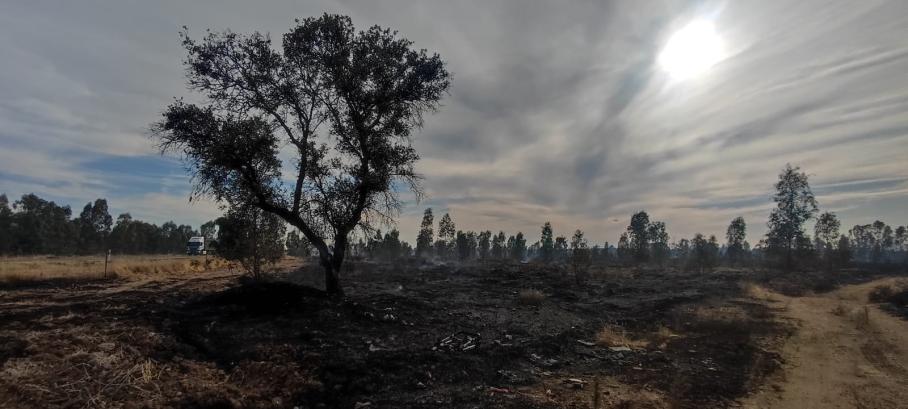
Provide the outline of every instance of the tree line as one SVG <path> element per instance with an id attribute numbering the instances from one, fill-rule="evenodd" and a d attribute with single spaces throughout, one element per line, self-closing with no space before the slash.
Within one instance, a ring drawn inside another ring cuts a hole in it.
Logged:
<path id="1" fill-rule="evenodd" d="M 650 219 L 646 211 L 635 212 L 614 246 L 608 242 L 591 245 L 580 228 L 569 237 L 554 234 L 552 223 L 546 222 L 541 226 L 538 240 L 529 245 L 523 231 L 509 236 L 503 231 L 459 231 L 450 213 L 443 214 L 436 226 L 433 208 L 425 209 L 414 247 L 401 239 L 399 230 L 377 231 L 348 245 L 348 252 L 357 257 L 389 261 L 412 257 L 445 261 L 494 260 L 568 265 L 577 270 L 591 265 L 650 266 L 706 271 L 719 265 L 740 266 L 764 265 L 789 270 L 796 268 L 840 269 L 854 263 L 881 264 L 908 263 L 908 226 L 892 227 L 881 221 L 854 226 L 846 232 L 840 231 L 841 224 L 835 212 L 820 212 L 806 174 L 789 165 L 780 174 L 773 199 L 777 205 L 769 215 L 767 234 L 753 246 L 747 241 L 747 224 L 742 216 L 730 221 L 722 242 L 714 235 L 697 234 L 671 242 L 665 222 Z M 100 198 L 86 204 L 77 217 L 73 218 L 71 209 L 28 193 L 11 204 L 5 194 L 0 196 L 0 255 L 54 254 L 59 255 L 100 253 L 108 250 L 122 254 L 182 253 L 190 236 L 206 236 L 211 246 L 222 240 L 223 253 L 266 254 L 271 262 L 286 254 L 308 258 L 315 250 L 307 238 L 296 228 L 287 233 L 285 223 L 274 215 L 247 207 L 243 210 L 232 209 L 223 217 L 202 224 L 198 232 L 190 226 L 166 222 L 160 226 L 132 218 L 129 213 L 120 214 L 115 222 L 109 213 L 106 199 Z M 260 260 L 250 260 L 250 271 L 260 272 Z M 808 231 L 810 221 L 814 222 L 811 236 Z"/>
<path id="2" fill-rule="evenodd" d="M 171 221 L 158 225 L 134 219 L 129 213 L 120 214 L 115 222 L 109 212 L 107 200 L 100 198 L 86 204 L 75 218 L 71 207 L 43 199 L 34 194 L 26 194 L 11 204 L 5 194 L 0 194 L 0 255 L 81 255 L 102 253 L 108 250 L 121 254 L 156 254 L 184 252 L 190 237 L 213 233 L 214 223 L 209 222 L 201 226 L 201 233 L 187 225 L 178 225 Z"/>
<path id="3" fill-rule="evenodd" d="M 732 266 L 751 266 L 762 265 L 790 270 L 797 268 L 844 268 L 854 262 L 876 264 L 908 263 L 908 226 L 891 227 L 880 221 L 864 225 L 856 225 L 847 232 L 841 232 L 838 216 L 829 210 L 820 214 L 818 203 L 810 188 L 807 175 L 797 167 L 786 165 L 779 177 L 773 199 L 776 204 L 769 217 L 767 234 L 753 246 L 747 241 L 747 223 L 743 217 L 737 217 L 729 222 L 723 242 L 714 235 L 697 234 L 671 242 L 665 222 L 652 220 L 646 211 L 635 212 L 614 246 L 608 243 L 589 245 L 582 230 L 575 230 L 570 237 L 555 235 L 551 223 L 546 222 L 541 226 L 539 240 L 528 246 L 523 232 L 508 236 L 502 231 L 495 233 L 488 230 L 478 232 L 457 230 L 450 213 L 443 214 L 436 227 L 433 209 L 425 209 L 413 251 L 408 243 L 400 241 L 397 230 L 358 241 L 351 250 L 353 254 L 376 259 L 389 260 L 413 256 L 418 258 L 449 261 L 493 260 L 531 261 L 543 263 L 568 265 L 577 268 L 590 265 L 665 266 L 701 271 L 709 270 L 721 264 Z M 808 224 L 814 223 L 811 237 Z"/>

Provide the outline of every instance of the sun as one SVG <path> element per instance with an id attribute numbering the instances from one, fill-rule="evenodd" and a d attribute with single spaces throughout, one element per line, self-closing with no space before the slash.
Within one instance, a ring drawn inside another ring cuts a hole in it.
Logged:
<path id="1" fill-rule="evenodd" d="M 722 59 L 723 47 L 721 39 L 717 34 L 712 21 L 701 19 L 691 22 L 671 35 L 668 41 L 658 56 L 659 65 L 675 79 L 684 79 L 700 75 L 704 73 Z"/>

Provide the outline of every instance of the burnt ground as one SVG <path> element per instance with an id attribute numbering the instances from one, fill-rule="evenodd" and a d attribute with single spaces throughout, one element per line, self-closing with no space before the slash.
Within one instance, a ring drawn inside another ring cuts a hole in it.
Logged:
<path id="1" fill-rule="evenodd" d="M 792 330 L 773 318 L 775 306 L 743 296 L 741 282 L 752 277 L 746 272 L 686 273 L 670 271 L 597 271 L 582 283 L 554 268 L 526 264 L 462 266 L 359 264 L 344 274 L 347 298 L 333 301 L 314 289 L 289 282 L 316 284 L 319 271 L 308 267 L 282 274 L 273 282 L 240 285 L 235 274 L 224 271 L 200 273 L 194 278 L 73 283 L 0 290 L 0 408 L 440 408 L 591 408 L 595 398 L 603 408 L 733 407 L 782 362 L 772 348 Z M 624 328 L 633 343 L 630 350 L 594 343 L 602 327 Z M 540 299 L 521 301 L 520 291 L 535 288 L 545 295 Z"/>

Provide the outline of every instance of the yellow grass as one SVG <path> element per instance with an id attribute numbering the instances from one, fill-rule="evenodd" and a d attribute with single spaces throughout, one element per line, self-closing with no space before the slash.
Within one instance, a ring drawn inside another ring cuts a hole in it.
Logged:
<path id="1" fill-rule="evenodd" d="M 756 300 L 767 301 L 774 301 L 773 293 L 764 287 L 759 285 L 752 282 L 743 282 L 739 284 L 743 291 L 744 295 L 748 297 Z"/>
<path id="2" fill-rule="evenodd" d="M 0 258 L 0 283 L 22 281 L 37 281 L 55 279 L 86 279 L 101 278 L 104 273 L 104 256 L 80 256 L 60 257 L 50 256 L 6 257 Z M 113 255 L 108 266 L 108 276 L 127 278 L 139 278 L 151 275 L 163 275 L 190 273 L 227 267 L 225 260 L 211 256 L 201 256 L 163 255 Z"/>
<path id="3" fill-rule="evenodd" d="M 526 305 L 538 305 L 542 303 L 546 297 L 545 294 L 538 290 L 532 289 L 524 289 L 519 292 L 518 297 L 518 303 Z"/>
<path id="4" fill-rule="evenodd" d="M 636 339 L 631 339 L 628 335 L 626 330 L 619 326 L 609 325 L 604 327 L 598 332 L 596 342 L 601 345 L 612 347 L 618 347 L 623 346 L 631 348 L 645 348 L 649 343 L 648 341 Z"/>
<path id="5" fill-rule="evenodd" d="M 617 347 L 624 346 L 635 349 L 646 348 L 664 348 L 671 339 L 679 336 L 664 325 L 660 325 L 655 331 L 638 334 L 640 336 L 630 336 L 624 328 L 616 325 L 607 325 L 600 330 L 597 334 L 596 342 L 600 345 L 611 347 Z"/>

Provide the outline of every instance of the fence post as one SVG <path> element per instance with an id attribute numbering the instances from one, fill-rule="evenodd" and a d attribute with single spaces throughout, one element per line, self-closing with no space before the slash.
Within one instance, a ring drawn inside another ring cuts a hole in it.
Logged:
<path id="1" fill-rule="evenodd" d="M 108 265 L 110 261 L 111 251 L 109 248 L 108 250 L 105 257 L 104 272 L 103 278 L 107 279 L 108 273 Z"/>

